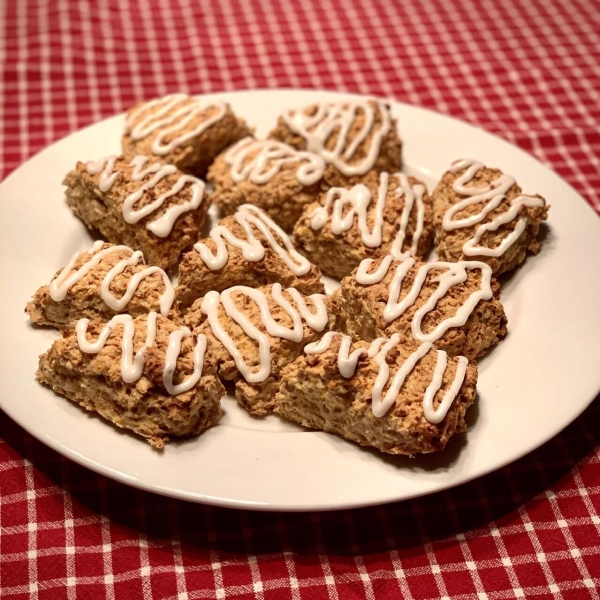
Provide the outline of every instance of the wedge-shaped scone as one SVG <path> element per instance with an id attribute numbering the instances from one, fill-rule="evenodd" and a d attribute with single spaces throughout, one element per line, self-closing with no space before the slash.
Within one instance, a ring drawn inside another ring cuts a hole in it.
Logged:
<path id="1" fill-rule="evenodd" d="M 379 339 L 370 344 L 362 341 L 352 345 L 350 337 L 328 331 L 319 342 L 305 347 L 304 354 L 282 370 L 280 389 L 275 398 L 275 413 L 307 427 L 333 433 L 364 446 L 372 446 L 386 453 L 412 455 L 443 450 L 451 436 L 466 431 L 465 412 L 474 401 L 476 393 L 477 368 L 464 357 L 449 358 L 443 351 L 436 351 L 429 342 L 419 346 L 395 333 L 390 339 Z"/>
<path id="2" fill-rule="evenodd" d="M 134 319 L 128 315 L 117 315 L 110 322 L 80 320 L 74 330 L 67 330 L 40 359 L 37 375 L 39 381 L 88 410 L 96 412 L 119 427 L 128 429 L 146 438 L 155 448 L 161 448 L 170 438 L 192 436 L 215 424 L 221 415 L 220 400 L 225 391 L 209 362 L 205 361 L 206 337 L 191 335 L 187 328 L 182 328 L 154 312 Z"/>
<path id="3" fill-rule="evenodd" d="M 507 331 L 507 319 L 500 301 L 500 286 L 492 276 L 492 268 L 483 262 L 465 261 L 454 263 L 439 261 L 424 263 L 411 257 L 398 260 L 389 255 L 382 259 L 366 260 L 348 277 L 342 280 L 340 288 L 334 292 L 332 311 L 337 317 L 336 327 L 356 340 L 371 341 L 378 337 L 390 337 L 395 332 L 419 342 L 431 342 L 451 356 L 463 355 L 470 360 L 480 357 L 503 338 Z"/>
<path id="4" fill-rule="evenodd" d="M 26 312 L 34 323 L 56 327 L 60 329 L 71 328 L 82 318 L 109 320 L 116 314 L 127 313 L 135 317 L 154 311 L 176 318 L 171 309 L 174 299 L 174 289 L 166 273 L 159 267 L 145 265 L 142 251 L 134 251 L 130 248 L 97 241 L 90 250 L 74 254 L 67 265 L 57 272 L 50 284 L 40 287 L 26 307 Z"/>
<path id="5" fill-rule="evenodd" d="M 211 166 L 208 173 L 208 180 L 214 187 L 214 202 L 220 206 L 224 214 L 232 214 L 242 205 L 247 203 L 260 207 L 281 227 L 286 231 L 292 230 L 304 207 L 311 203 L 315 202 L 322 189 L 321 185 L 326 165 L 322 157 L 313 153 L 297 150 L 286 144 L 273 140 L 258 140 L 248 136 L 222 153 Z"/>
<path id="6" fill-rule="evenodd" d="M 192 251 L 185 253 L 179 266 L 179 279 L 176 291 L 176 305 L 182 313 L 196 300 L 210 291 L 220 291 L 236 285 L 257 287 L 277 281 L 286 287 L 293 287 L 305 294 L 324 292 L 320 270 L 296 250 L 288 235 L 260 209 L 251 205 L 242 205 L 236 213 L 225 218 L 211 230 L 209 237 L 198 242 Z"/>
<path id="7" fill-rule="evenodd" d="M 220 293 L 212 291 L 194 304 L 186 317 L 186 324 L 193 329 L 195 335 L 206 335 L 208 342 L 208 360 L 217 365 L 219 375 L 223 380 L 234 381 L 236 397 L 240 405 L 253 415 L 261 416 L 272 412 L 275 392 L 278 388 L 281 369 L 298 357 L 305 345 L 318 339 L 329 324 L 327 297 L 321 294 L 305 295 L 293 288 L 283 289 L 279 283 L 257 289 L 243 286 L 235 286 Z"/>
<path id="8" fill-rule="evenodd" d="M 294 238 L 300 250 L 325 273 L 340 279 L 350 274 L 363 259 L 381 257 L 391 253 L 395 257 L 409 253 L 415 256 L 423 256 L 430 248 L 433 237 L 433 217 L 432 202 L 424 185 L 414 178 L 399 174 L 384 173 L 379 174 L 371 173 L 360 183 L 349 188 L 334 187 L 321 195 L 318 202 L 307 206 L 294 229 Z"/>
<path id="9" fill-rule="evenodd" d="M 307 150 L 321 155 L 331 167 L 333 177 L 336 172 L 345 177 L 367 174 L 370 170 L 394 172 L 399 170 L 402 164 L 401 153 L 402 144 L 398 136 L 396 120 L 392 117 L 388 105 L 373 98 L 332 103 L 326 102 L 284 112 L 278 119 L 276 128 L 270 133 L 270 137 L 301 150 Z"/>
<path id="10" fill-rule="evenodd" d="M 165 269 L 175 264 L 182 252 L 196 241 L 210 203 L 210 199 L 201 180 L 182 173 L 174 166 L 149 161 L 146 156 L 137 156 L 130 160 L 120 156 L 109 156 L 97 162 L 77 163 L 76 168 L 67 174 L 64 181 L 67 203 L 88 228 L 100 231 L 109 242 L 126 245 L 143 252 L 148 261 Z"/>
<path id="11" fill-rule="evenodd" d="M 525 261 L 527 253 L 536 254 L 541 247 L 540 232 L 541 222 L 547 219 L 548 205 L 540 195 L 524 195 L 513 177 L 493 168 L 488 168 L 478 161 L 466 159 L 456 161 L 444 175 L 433 193 L 435 230 L 435 241 L 439 257 L 443 260 L 455 261 L 462 260 L 480 260 L 490 265 L 496 276 L 512 270 Z"/>
<path id="12" fill-rule="evenodd" d="M 130 158 L 139 155 L 146 155 L 174 165 L 180 170 L 203 178 L 209 166 L 223 149 L 242 138 L 250 135 L 252 131 L 243 120 L 235 116 L 228 103 L 217 101 L 208 101 L 183 94 L 173 94 L 138 104 L 127 113 L 125 133 L 122 138 L 123 153 Z"/>

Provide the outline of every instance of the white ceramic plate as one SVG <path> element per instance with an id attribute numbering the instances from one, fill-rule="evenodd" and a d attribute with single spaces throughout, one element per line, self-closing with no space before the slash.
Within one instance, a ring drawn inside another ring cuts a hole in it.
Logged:
<path id="1" fill-rule="evenodd" d="M 63 200 L 62 178 L 77 162 L 118 152 L 124 116 L 113 117 L 76 133 L 40 152 L 1 184 L 0 257 L 0 401 L 6 413 L 42 442 L 86 467 L 128 484 L 173 497 L 225 506 L 265 510 L 315 510 L 362 506 L 415 497 L 454 486 L 510 463 L 554 436 L 585 409 L 600 389 L 600 220 L 570 186 L 530 156 L 502 140 L 462 122 L 419 108 L 392 102 L 393 111 L 399 120 L 407 170 L 420 174 L 430 187 L 455 158 L 472 157 L 513 174 L 526 192 L 543 194 L 551 205 L 548 236 L 540 255 L 531 258 L 503 286 L 503 300 L 509 319 L 510 335 L 480 365 L 478 405 L 467 416 L 472 425 L 468 434 L 455 437 L 442 454 L 416 459 L 387 457 L 324 433 L 304 431 L 275 417 L 252 419 L 230 399 L 224 399 L 225 416 L 219 425 L 190 441 L 169 444 L 162 454 L 153 450 L 147 443 L 104 422 L 39 385 L 34 378 L 38 357 L 58 335 L 52 331 L 30 327 L 22 309 L 37 287 L 46 283 L 75 251 L 87 249 L 92 241 L 84 227 L 70 212 Z M 217 94 L 256 127 L 259 135 L 266 134 L 282 109 L 343 96 L 328 92 L 284 90 Z"/>

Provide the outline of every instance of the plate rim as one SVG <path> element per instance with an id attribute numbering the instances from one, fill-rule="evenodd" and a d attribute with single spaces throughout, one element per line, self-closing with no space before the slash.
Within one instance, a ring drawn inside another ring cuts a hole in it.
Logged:
<path id="1" fill-rule="evenodd" d="M 600 390 L 600 383 L 598 381 L 596 393 L 582 405 L 576 415 L 567 423 L 561 423 L 549 429 L 542 442 L 538 441 L 510 459 L 454 482 L 436 486 L 435 490 L 405 494 L 399 499 L 395 493 L 392 497 L 382 497 L 379 501 L 355 502 L 339 502 L 335 504 L 315 504 L 308 506 L 304 503 L 296 505 L 292 503 L 284 505 L 256 503 L 246 500 L 239 500 L 214 496 L 163 486 L 137 479 L 126 473 L 114 469 L 78 453 L 46 433 L 29 427 L 28 423 L 16 415 L 0 398 L 0 408 L 14 421 L 32 436 L 69 459 L 104 476 L 139 489 L 178 499 L 224 507 L 257 510 L 294 512 L 339 510 L 364 506 L 374 506 L 397 501 L 401 501 L 446 490 L 479 478 L 520 459 L 545 444 L 573 422 L 592 404 Z M 512 142 L 479 126 L 459 118 L 421 106 L 395 100 L 393 97 L 383 98 L 375 95 L 335 90 L 300 88 L 279 88 L 275 89 L 261 88 L 250 90 L 227 90 L 202 94 L 203 97 L 252 95 L 256 93 L 283 92 L 303 92 L 351 97 L 373 97 L 405 107 L 411 110 L 416 110 L 442 117 L 474 130 L 508 146 L 512 152 L 517 151 L 535 162 L 548 173 L 554 176 L 596 216 L 598 216 L 588 201 L 552 168 L 547 166 L 534 156 Z M 6 184 L 31 162 L 44 153 L 52 151 L 53 147 L 90 128 L 98 126 L 107 121 L 124 116 L 124 111 L 89 124 L 58 139 L 41 149 L 13 170 L 0 184 L 0 193 Z M 311 431 L 303 434 L 325 436 L 329 434 Z"/>

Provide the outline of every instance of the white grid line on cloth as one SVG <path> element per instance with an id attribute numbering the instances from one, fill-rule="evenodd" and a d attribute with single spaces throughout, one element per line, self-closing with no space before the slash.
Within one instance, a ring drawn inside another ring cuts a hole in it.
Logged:
<path id="1" fill-rule="evenodd" d="M 123 37 L 123 43 L 122 47 L 125 52 L 130 79 L 133 89 L 135 100 L 134 104 L 144 99 L 146 95 L 140 62 L 135 43 L 134 25 L 130 10 L 121 10 L 122 4 L 117 2 L 117 9 L 119 12 L 119 21 L 122 29 Z M 110 5 L 105 9 L 110 12 Z M 105 2 L 111 2 L 111 0 L 102 0 Z"/>
<path id="2" fill-rule="evenodd" d="M 177 90 L 184 93 L 189 94 L 190 90 L 187 80 L 186 74 L 182 67 L 185 63 L 185 58 L 181 50 L 178 38 L 179 33 L 175 24 L 173 17 L 173 11 L 169 6 L 165 6 L 162 2 L 158 2 L 158 14 L 160 14 L 162 24 L 167 32 L 166 42 L 173 67 L 172 69 L 177 85 Z"/>
<path id="3" fill-rule="evenodd" d="M 298 578 L 295 565 L 294 557 L 293 553 L 286 549 L 283 553 L 285 563 L 289 576 L 292 600 L 301 600 L 298 583 Z M 281 514 L 277 512 L 276 517 L 277 529 L 283 548 L 290 548 L 291 544 L 285 525 L 284 521 Z"/>
<path id="4" fill-rule="evenodd" d="M 325 546 L 323 536 L 323 530 L 319 515 L 315 514 L 310 516 L 310 521 L 314 537 L 317 543 L 316 549 L 321 567 L 324 574 L 324 579 L 328 595 L 330 600 L 339 600 L 339 596 L 335 580 L 329 559 L 329 558 L 325 550 Z"/>
<path id="5" fill-rule="evenodd" d="M 440 563 L 436 561 L 435 564 L 442 573 L 466 572 L 470 569 L 466 565 L 467 561 Z M 563 561 L 572 558 L 570 550 L 558 550 L 544 553 L 547 563 Z M 431 565 L 417 567 L 401 568 L 403 577 L 408 578 L 431 573 Z M 529 553 L 511 557 L 513 564 L 518 565 L 527 565 L 538 562 L 537 553 Z M 503 567 L 502 558 L 480 559 L 476 560 L 478 569 L 490 569 Z M 94 555 L 103 553 L 103 545 L 90 545 L 76 549 L 78 555 L 90 554 Z M 63 548 L 56 547 L 37 550 L 37 557 L 62 556 Z M 139 547 L 139 540 L 124 542 L 113 542 L 110 546 L 112 552 L 120 548 L 133 547 Z M 213 565 L 184 565 L 185 572 L 197 572 L 214 570 Z M 280 556 L 284 561 L 287 554 L 294 554 L 288 551 L 265 555 L 261 554 L 254 555 L 257 561 L 265 560 Z M 13 553 L 3 562 L 22 561 L 28 559 L 28 551 Z M 240 566 L 240 561 L 236 559 L 222 560 L 217 560 L 218 568 Z M 597 552 L 596 547 L 580 548 L 581 556 L 594 557 Z M 161 573 L 177 573 L 175 566 L 161 566 Z M 139 566 L 123 572 L 133 574 L 139 572 Z M 503 528 L 496 525 L 500 538 L 505 534 Z M 466 540 L 477 539 L 472 535 L 463 534 Z M 493 531 L 495 526 L 491 525 L 486 530 Z M 151 569 L 152 573 L 157 567 L 152 565 Z M 585 524 L 590 523 L 590 519 L 586 519 Z M 558 529 L 556 523 L 552 530 Z M 526 532 L 523 528 L 520 533 Z"/>
<path id="6" fill-rule="evenodd" d="M 267 0 L 256 0 L 255 4 L 260 8 L 260 17 L 266 25 L 271 36 L 272 43 L 274 44 L 278 59 L 280 60 L 286 76 L 291 87 L 301 87 L 301 79 L 298 77 L 291 59 L 287 51 L 285 40 L 280 24 L 280 20 L 272 11 Z"/>
<path id="7" fill-rule="evenodd" d="M 210 45 L 213 51 L 213 56 L 216 63 L 223 82 L 223 91 L 229 91 L 235 89 L 235 85 L 227 62 L 225 56 L 224 48 L 221 39 L 221 33 L 217 22 L 215 16 L 212 11 L 208 10 L 204 13 L 205 23 L 204 32 L 210 37 Z M 202 35 L 203 32 L 196 27 L 197 35 Z M 218 2 L 211 6 L 218 6 Z"/>
<path id="8" fill-rule="evenodd" d="M 252 580 L 253 590 L 255 593 L 257 600 L 264 600 L 263 583 L 261 577 L 260 570 L 255 553 L 252 536 L 252 529 L 248 519 L 248 515 L 246 511 L 242 511 L 240 514 L 240 518 L 242 529 L 242 535 L 247 556 L 246 559 L 249 567 Z"/>
<path id="9" fill-rule="evenodd" d="M 20 161 L 22 162 L 30 155 L 29 138 L 29 122 L 27 110 L 28 104 L 27 75 L 26 71 L 27 65 L 28 48 L 26 32 L 27 20 L 26 14 L 27 6 L 23 1 L 17 4 L 17 22 L 16 22 L 18 42 L 18 61 L 16 65 L 18 76 L 18 115 L 20 127 Z"/>
<path id="10" fill-rule="evenodd" d="M 348 89 L 344 81 L 337 68 L 337 64 L 331 56 L 328 45 L 324 41 L 327 37 L 322 25 L 318 19 L 309 19 L 304 21 L 306 26 L 314 38 L 315 44 L 318 49 L 319 56 L 326 64 L 328 71 L 327 75 L 331 78 L 335 88 L 342 91 Z M 298 2 L 298 10 L 306 15 L 304 4 L 303 2 Z M 312 56 L 313 52 L 309 50 L 308 55 L 308 61 L 312 60 Z"/>
<path id="11" fill-rule="evenodd" d="M 29 460 L 24 460 L 24 467 L 27 486 L 27 503 L 28 531 L 27 535 L 28 561 L 29 587 L 28 591 L 32 600 L 37 600 L 38 596 L 37 577 L 37 531 L 36 504 L 35 500 L 36 496 L 34 478 L 34 469 L 32 464 Z"/>
<path id="12" fill-rule="evenodd" d="M 326 87 L 325 83 L 321 75 L 319 70 L 312 60 L 310 47 L 306 36 L 304 28 L 300 26 L 299 21 L 294 19 L 292 13 L 287 11 L 282 11 L 281 15 L 282 19 L 286 24 L 300 54 L 303 58 L 302 62 L 302 66 L 306 71 L 313 87 L 320 89 Z M 298 3 L 298 10 L 302 10 L 302 3 Z"/>
<path id="13" fill-rule="evenodd" d="M 429 565 L 429 567 L 425 572 L 433 574 L 437 589 L 440 597 L 447 597 L 448 593 L 445 582 L 441 574 L 441 568 L 437 561 L 433 547 L 429 539 L 423 518 L 423 512 L 419 503 L 413 501 L 412 504 L 413 511 L 416 520 L 420 538 L 424 548 Z M 406 569 L 404 571 L 406 574 Z"/>
<path id="14" fill-rule="evenodd" d="M 537 535 L 528 513 L 523 506 L 521 496 L 510 469 L 504 468 L 503 471 L 506 475 L 509 486 L 515 499 L 519 504 L 517 511 L 523 522 L 527 533 L 537 556 L 544 554 L 543 548 Z M 538 561 L 547 582 L 549 590 L 554 594 L 556 598 L 563 599 L 547 560 L 542 561 Z"/>
<path id="15" fill-rule="evenodd" d="M 100 520 L 100 524 L 102 547 L 102 557 L 104 573 L 104 580 L 103 582 L 106 587 L 106 596 L 108 600 L 115 600 L 114 578 L 113 571 L 112 553 L 110 527 L 110 522 L 108 518 L 101 514 Z"/>
<path id="16" fill-rule="evenodd" d="M 85 64 L 86 87 L 88 91 L 89 99 L 89 107 L 91 110 L 90 121 L 95 122 L 100 120 L 102 116 L 101 105 L 97 94 L 92 91 L 100 89 L 100 82 L 98 78 L 97 69 L 96 65 L 97 61 L 94 49 L 94 45 L 93 32 L 90 21 L 90 6 L 84 2 L 78 2 L 76 5 L 81 17 L 81 21 L 83 33 L 81 37 L 82 41 L 82 48 L 79 48 L 79 52 L 83 57 Z"/>
<path id="17" fill-rule="evenodd" d="M 387 510 L 383 508 L 378 508 L 378 514 L 382 522 L 382 526 L 386 532 L 385 539 L 392 564 L 401 595 L 402 600 L 413 600 L 413 596 L 410 590 L 398 551 L 395 547 L 396 545 L 394 538 L 390 533 L 392 530 L 389 514 Z"/>
<path id="18" fill-rule="evenodd" d="M 270 44 L 274 44 L 273 39 L 264 38 L 261 29 L 261 25 L 264 21 L 264 17 L 261 13 L 260 18 L 257 14 L 250 11 L 242 11 L 239 18 L 245 20 L 236 28 L 239 35 L 241 26 L 242 32 L 245 25 L 250 33 L 250 37 L 254 44 L 254 49 L 261 67 L 262 72 L 261 74 L 266 80 L 267 88 L 276 88 L 278 84 L 277 76 L 270 50 Z M 253 3 L 252 6 L 257 6 Z"/>
<path id="19" fill-rule="evenodd" d="M 147 535 L 141 532 L 147 531 L 147 514 L 145 504 L 143 501 L 143 494 L 140 490 L 136 490 L 135 494 L 137 507 L 136 515 L 140 530 L 138 534 L 139 566 L 139 574 L 141 581 L 142 592 L 145 600 L 152 600 L 152 584 L 150 576 L 150 568 L 149 541 Z"/>
<path id="20" fill-rule="evenodd" d="M 460 533 L 455 536 L 473 582 L 476 592 L 480 595 L 485 593 L 485 587 L 477 571 L 476 563 L 463 533 Z M 447 509 L 456 531 L 461 531 L 460 520 L 456 510 L 456 506 L 449 492 L 445 491 L 443 494 L 446 499 L 446 503 Z"/>
<path id="21" fill-rule="evenodd" d="M 189 598 L 225 598 L 230 595 L 254 593 L 254 584 L 241 584 L 219 588 L 223 591 L 214 590 L 192 590 L 186 593 Z M 591 586 L 600 585 L 600 578 L 594 578 L 586 582 L 579 580 L 562 582 L 554 586 L 558 591 L 581 590 L 590 590 Z M 264 590 L 285 589 L 289 588 L 289 578 L 272 578 L 264 582 Z M 103 584 L 105 579 L 104 574 L 94 576 L 82 576 L 77 578 L 77 585 Z M 515 598 L 514 589 L 485 592 L 489 600 L 511 598 Z M 390 571 L 376 570 L 370 573 L 370 579 L 377 581 L 388 581 L 396 579 Z M 300 588 L 317 587 L 323 587 L 322 578 L 304 578 L 298 581 Z M 30 588 L 27 584 L 2 588 L 3 594 L 19 594 L 28 593 Z M 528 586 L 521 588 L 526 596 L 548 592 L 548 586 Z M 65 583 L 64 577 L 43 581 L 44 590 L 63 587 Z M 343 583 L 362 583 L 362 577 L 356 573 L 347 573 L 343 575 Z M 114 575 L 114 582 L 119 583 L 132 581 L 127 572 Z M 452 594 L 452 600 L 473 600 L 473 593 L 466 594 Z M 157 574 L 166 572 L 164 566 L 157 566 L 152 570 Z M 427 597 L 427 600 L 439 600 L 444 596 L 437 595 Z M 179 595 L 171 597 L 177 599 Z"/>
<path id="22" fill-rule="evenodd" d="M 201 44 L 190 43 L 188 57 L 191 55 L 193 59 L 194 71 L 197 72 L 198 79 L 202 84 L 202 90 L 208 93 L 213 90 L 212 80 L 207 67 L 207 61 L 202 48 Z M 194 28 L 194 24 L 196 20 L 189 0 L 177 0 L 177 5 L 181 11 L 183 26 L 189 40 L 195 40 L 198 34 Z M 196 91 L 194 88 L 190 91 Z"/>
<path id="23" fill-rule="evenodd" d="M 57 6 L 58 20 L 61 40 L 62 74 L 65 88 L 66 114 L 66 118 L 70 132 L 76 130 L 79 125 L 74 78 L 70 76 L 74 70 L 73 64 L 72 39 L 68 19 L 69 5 L 68 0 L 58 0 Z"/>
<path id="24" fill-rule="evenodd" d="M 365 598 L 368 600 L 375 600 L 374 590 L 369 575 L 369 573 L 365 566 L 363 558 L 360 555 L 360 548 L 358 541 L 356 530 L 356 524 L 354 519 L 354 515 L 352 511 L 347 511 L 345 514 L 345 520 L 347 527 L 347 532 L 350 542 L 350 550 L 353 555 L 353 559 L 362 583 L 365 594 Z"/>
<path id="25" fill-rule="evenodd" d="M 66 587 L 68 600 L 75 600 L 76 596 L 76 573 L 75 554 L 76 550 L 72 499 L 68 489 L 62 489 L 62 498 L 64 510 L 65 548 L 64 547 L 66 575 Z M 61 470 L 64 482 L 69 480 L 70 461 L 63 461 Z M 38 556 L 42 556 L 41 551 L 38 549 Z M 59 547 L 55 550 L 61 550 Z"/>
<path id="26" fill-rule="evenodd" d="M 187 595 L 187 587 L 181 542 L 179 519 L 177 511 L 177 505 L 175 501 L 170 500 L 168 512 L 171 530 L 174 534 L 171 539 L 171 543 L 173 550 L 173 567 L 175 572 L 176 584 L 179 593 Z"/>
<path id="27" fill-rule="evenodd" d="M 124 106 L 120 90 L 119 78 L 118 74 L 117 63 L 115 59 L 116 49 L 116 44 L 111 34 L 109 21 L 111 8 L 104 5 L 104 0 L 100 0 L 96 7 L 99 15 L 102 47 L 102 53 L 109 83 L 109 91 L 111 99 L 111 105 L 107 112 L 110 114 L 119 113 L 124 110 Z M 117 10 L 121 3 L 118 3 Z"/>
<path id="28" fill-rule="evenodd" d="M 155 84 L 155 91 L 152 96 L 160 96 L 165 95 L 168 91 L 168 85 L 165 79 L 164 71 L 165 67 L 169 68 L 169 65 L 161 62 L 160 42 L 155 30 L 151 12 L 151 8 L 147 0 L 143 0 L 137 4 L 137 8 L 140 19 L 145 32 L 145 41 L 148 48 L 149 60 L 145 62 L 146 67 L 150 63 L 152 78 Z"/>
<path id="29" fill-rule="evenodd" d="M 225 26 L 228 31 L 228 36 L 231 40 L 231 47 L 236 57 L 237 63 L 242 73 L 245 84 L 251 89 L 258 88 L 258 82 L 254 75 L 254 72 L 250 64 L 246 50 L 243 44 L 239 43 L 243 39 L 238 26 L 236 18 L 236 11 L 228 0 L 224 0 L 217 3 L 225 22 Z M 242 9 L 237 16 L 241 20 L 244 16 L 244 12 Z M 265 63 L 263 62 L 262 66 L 264 70 Z M 267 64 L 269 60 L 265 59 Z M 266 81 L 269 82 L 268 76 Z M 256 36 L 252 37 L 256 40 Z"/>
<path id="30" fill-rule="evenodd" d="M 44 145 L 48 145 L 52 141 L 53 137 L 52 117 L 51 110 L 52 105 L 51 82 L 49 75 L 51 45 L 50 42 L 51 38 L 49 32 L 48 24 L 50 11 L 49 10 L 49 0 L 43 0 L 40 4 L 39 16 L 37 24 L 40 31 L 40 47 L 39 64 L 41 80 L 41 107 L 43 118 L 43 125 Z M 0 114 L 0 121 L 2 116 Z"/>

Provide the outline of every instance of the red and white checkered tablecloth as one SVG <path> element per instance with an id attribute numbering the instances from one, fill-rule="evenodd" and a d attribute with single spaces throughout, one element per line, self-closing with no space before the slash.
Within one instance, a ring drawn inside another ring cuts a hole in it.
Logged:
<path id="1" fill-rule="evenodd" d="M 6 175 L 43 146 L 85 125 L 126 109 L 136 101 L 176 91 L 196 93 L 247 88 L 307 87 L 344 90 L 380 95 L 431 108 L 473 122 L 525 148 L 567 180 L 600 212 L 600 3 L 596 0 L 378 0 L 373 3 L 345 0 L 137 0 L 0 0 L 0 176 Z M 218 509 L 171 500 L 132 489 L 90 472 L 52 452 L 0 413 L 0 595 L 2 599 L 125 598 L 310 600 L 413 598 L 600 598 L 600 401 L 596 401 L 577 421 L 549 443 L 509 467 L 450 491 L 383 507 L 318 514 L 270 514 Z"/>

